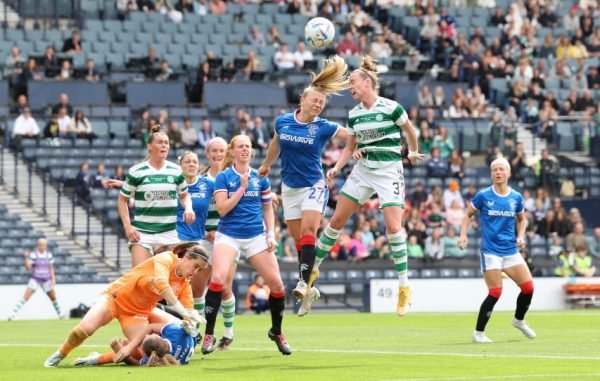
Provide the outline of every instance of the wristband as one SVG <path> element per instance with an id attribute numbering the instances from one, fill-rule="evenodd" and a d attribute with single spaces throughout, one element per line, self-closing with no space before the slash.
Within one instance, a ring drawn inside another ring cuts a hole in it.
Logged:
<path id="1" fill-rule="evenodd" d="M 247 189 L 243 187 L 239 187 L 237 191 L 236 189 L 236 194 L 238 194 L 242 196 L 243 196 L 246 190 Z"/>
<path id="2" fill-rule="evenodd" d="M 408 157 L 412 157 L 420 155 L 419 154 L 418 150 L 416 151 L 410 151 L 409 149 L 408 156 Z"/>
<path id="3" fill-rule="evenodd" d="M 271 229 L 267 231 L 267 237 L 270 238 L 274 238 L 274 234 L 275 234 L 273 229 Z"/>

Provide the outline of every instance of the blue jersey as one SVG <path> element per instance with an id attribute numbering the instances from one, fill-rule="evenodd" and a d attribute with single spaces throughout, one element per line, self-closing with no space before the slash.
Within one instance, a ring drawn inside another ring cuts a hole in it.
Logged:
<path id="1" fill-rule="evenodd" d="M 235 238 L 244 239 L 256 237 L 264 232 L 262 209 L 262 203 L 271 203 L 271 198 L 270 183 L 267 177 L 260 178 L 255 169 L 250 169 L 250 174 L 248 184 L 248 188 L 236 206 L 226 215 L 221 217 L 218 224 L 218 231 L 228 236 Z M 233 166 L 218 174 L 215 181 L 215 193 L 220 192 L 227 192 L 229 198 L 240 188 L 240 177 L 233 167 Z"/>
<path id="2" fill-rule="evenodd" d="M 206 225 L 209 209 L 210 201 L 214 192 L 214 181 L 206 175 L 201 177 L 193 184 L 188 184 L 188 194 L 191 199 L 194 212 L 196 216 L 195 222 L 189 225 L 183 219 L 184 208 L 178 198 L 177 219 L 177 227 L 178 238 L 183 241 L 198 241 L 204 239 L 205 235 Z"/>
<path id="3" fill-rule="evenodd" d="M 521 194 L 511 189 L 507 195 L 500 195 L 495 192 L 492 185 L 478 192 L 472 200 L 472 206 L 479 211 L 482 236 L 481 243 L 481 252 L 484 254 L 492 254 L 500 256 L 512 255 L 519 252 L 516 242 L 515 225 L 515 217 L 524 211 L 523 200 Z"/>
<path id="4" fill-rule="evenodd" d="M 181 365 L 187 364 L 194 353 L 194 350 L 197 343 L 197 339 L 185 332 L 180 323 L 171 323 L 164 326 L 161 330 L 161 337 L 169 341 L 171 349 L 170 354 L 178 360 Z M 140 365 L 146 365 L 149 357 L 143 357 L 140 361 Z"/>
<path id="5" fill-rule="evenodd" d="M 339 125 L 318 117 L 312 123 L 304 123 L 297 121 L 295 112 L 282 115 L 276 120 L 275 131 L 279 138 L 281 163 L 282 167 L 281 174 L 283 183 L 292 188 L 310 187 L 324 177 L 321 161 L 321 154 L 325 143 L 337 133 Z"/>

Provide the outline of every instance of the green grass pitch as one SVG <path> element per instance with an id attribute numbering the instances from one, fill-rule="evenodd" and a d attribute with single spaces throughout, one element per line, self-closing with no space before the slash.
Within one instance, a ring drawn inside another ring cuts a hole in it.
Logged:
<path id="1" fill-rule="evenodd" d="M 533 340 L 527 339 L 509 323 L 513 315 L 506 313 L 494 313 L 486 331 L 494 343 L 477 345 L 470 342 L 476 313 L 448 314 L 410 314 L 401 318 L 389 314 L 317 313 L 301 318 L 288 314 L 284 320 L 284 331 L 294 352 L 291 356 L 281 356 L 267 336 L 270 318 L 266 315 L 243 314 L 236 317 L 235 338 L 231 350 L 203 356 L 198 348 L 189 365 L 176 368 L 140 368 L 128 366 L 111 366 L 77 368 L 70 366 L 71 361 L 92 351 L 106 352 L 111 337 L 121 334 L 115 322 L 100 330 L 54 369 L 43 368 L 43 362 L 59 345 L 77 321 L 17 321 L 0 323 L 1 380 L 111 380 L 118 381 L 141 380 L 269 380 L 335 381 L 352 380 L 412 380 L 416 381 L 443 380 L 600 380 L 600 312 L 592 310 L 529 313 L 528 320 L 539 336 Z M 217 336 L 222 332 L 219 319 L 216 332 Z"/>

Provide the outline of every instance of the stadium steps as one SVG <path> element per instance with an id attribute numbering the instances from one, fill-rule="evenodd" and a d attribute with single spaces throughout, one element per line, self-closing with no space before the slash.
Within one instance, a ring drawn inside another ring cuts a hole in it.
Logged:
<path id="1" fill-rule="evenodd" d="M 90 232 L 96 232 L 90 235 L 90 249 L 86 248 L 86 239 L 85 232 L 87 221 L 87 212 L 80 206 L 75 207 L 75 237 L 70 237 L 73 225 L 71 201 L 68 197 L 61 195 L 59 209 L 57 203 L 57 190 L 52 186 L 46 186 L 46 209 L 48 215 L 44 216 L 42 209 L 43 201 L 42 190 L 44 186 L 41 178 L 36 174 L 32 174 L 32 205 L 28 205 L 28 174 L 27 165 L 20 160 L 16 163 L 17 175 L 18 198 L 14 193 L 14 184 L 15 164 L 14 155 L 6 149 L 3 153 L 3 171 L 5 184 L 0 187 L 0 203 L 4 203 L 10 211 L 20 215 L 23 220 L 31 223 L 34 228 L 44 232 L 47 238 L 56 240 L 62 248 L 69 250 L 73 256 L 79 257 L 89 267 L 94 269 L 101 275 L 106 275 L 111 281 L 119 276 L 121 269 L 128 269 L 132 266 L 126 240 L 121 239 L 120 249 L 121 257 L 120 267 L 117 269 L 117 236 L 109 229 L 105 229 L 105 258 L 101 252 L 101 240 L 102 222 L 92 214 L 90 221 Z M 60 214 L 60 227 L 57 219 Z"/>
<path id="2" fill-rule="evenodd" d="M 6 5 L 4 1 L 0 1 L 0 20 L 5 20 L 10 23 L 16 23 L 20 21 L 20 18 L 17 12 L 14 11 L 10 6 Z"/>
<path id="3" fill-rule="evenodd" d="M 542 150 L 546 148 L 546 141 L 543 139 L 537 137 L 522 124 L 518 124 L 517 131 L 518 141 L 523 143 L 523 147 L 525 152 L 526 157 L 531 158 L 535 157 L 540 155 Z"/>

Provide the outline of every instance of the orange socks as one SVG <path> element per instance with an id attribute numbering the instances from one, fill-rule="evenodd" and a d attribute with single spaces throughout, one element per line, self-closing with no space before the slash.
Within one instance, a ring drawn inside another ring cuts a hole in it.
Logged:
<path id="1" fill-rule="evenodd" d="M 80 325 L 76 325 L 70 332 L 67 338 L 60 348 L 59 351 L 63 356 L 67 356 L 72 350 L 76 348 L 84 342 L 88 337 L 87 333 L 82 329 Z"/>

